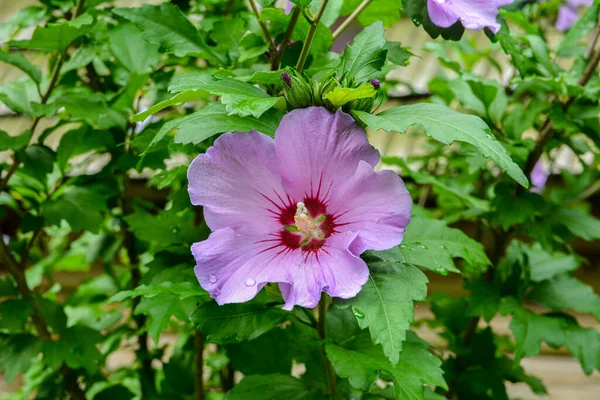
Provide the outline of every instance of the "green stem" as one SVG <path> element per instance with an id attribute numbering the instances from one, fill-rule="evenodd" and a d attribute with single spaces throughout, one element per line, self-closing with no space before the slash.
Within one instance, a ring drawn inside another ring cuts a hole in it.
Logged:
<path id="1" fill-rule="evenodd" d="M 327 297 L 325 293 L 322 293 L 321 299 L 318 305 L 318 315 L 317 330 L 322 341 L 321 350 L 326 373 L 327 385 L 327 394 L 331 395 L 335 394 L 337 385 L 336 376 L 331 363 L 326 355 L 325 348 L 325 342 L 327 338 L 326 318 L 327 308 Z"/>
<path id="2" fill-rule="evenodd" d="M 309 53 L 310 48 L 318 27 L 319 22 L 322 16 L 327 5 L 329 0 L 323 0 L 319 9 L 314 19 L 310 19 L 310 27 L 306 38 L 303 45 L 296 67 L 297 72 L 301 73 L 304 67 L 307 58 Z"/>
<path id="3" fill-rule="evenodd" d="M 249 0 L 249 3 L 257 19 L 266 41 L 269 47 L 270 54 L 274 55 L 276 52 L 275 46 L 268 29 L 264 21 L 260 19 L 260 13 L 256 4 L 255 0 Z"/>
<path id="4" fill-rule="evenodd" d="M 301 10 L 299 7 L 294 6 L 290 19 L 289 23 L 279 48 L 271 64 L 271 70 L 274 71 L 278 70 L 282 59 L 291 37 L 299 17 Z"/>
<path id="5" fill-rule="evenodd" d="M 337 39 L 352 23 L 365 8 L 368 7 L 373 0 L 364 0 L 356 9 L 353 13 L 348 16 L 336 30 L 332 33 L 333 40 Z"/>
<path id="6" fill-rule="evenodd" d="M 195 400 L 204 400 L 205 398 L 204 390 L 203 373 L 203 357 L 204 345 L 205 339 L 203 333 L 195 329 L 194 337 L 195 359 Z"/>

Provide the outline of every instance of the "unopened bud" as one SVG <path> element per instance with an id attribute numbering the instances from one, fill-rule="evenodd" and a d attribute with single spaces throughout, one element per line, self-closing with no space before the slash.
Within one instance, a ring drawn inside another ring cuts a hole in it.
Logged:
<path id="1" fill-rule="evenodd" d="M 381 85 L 380 81 L 374 78 L 369 81 L 375 90 L 379 90 L 379 89 Z"/>
<path id="2" fill-rule="evenodd" d="M 282 81 L 285 83 L 283 86 L 284 95 L 289 105 L 294 108 L 303 108 L 312 105 L 312 99 L 311 86 L 304 77 L 283 72 L 281 76 Z"/>
<path id="3" fill-rule="evenodd" d="M 290 75 L 286 72 L 283 72 L 281 75 L 281 79 L 289 89 L 290 88 L 292 87 L 292 79 Z"/>

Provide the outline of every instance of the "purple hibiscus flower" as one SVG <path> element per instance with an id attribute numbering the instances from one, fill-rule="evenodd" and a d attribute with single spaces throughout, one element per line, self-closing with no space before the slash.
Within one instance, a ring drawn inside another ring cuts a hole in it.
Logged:
<path id="1" fill-rule="evenodd" d="M 340 112 L 333 113 L 320 106 L 293 110 L 284 117 L 273 139 L 256 131 L 223 134 L 208 151 L 195 159 L 188 170 L 189 192 L 193 204 L 203 206 L 205 219 L 212 232 L 208 239 L 191 247 L 196 261 L 195 273 L 201 285 L 220 304 L 249 301 L 268 282 L 278 282 L 285 302 L 284 309 L 291 310 L 294 306 L 315 307 L 323 290 L 333 297 L 350 298 L 356 295 L 368 278 L 368 267 L 359 255 L 367 249 L 380 250 L 389 249 L 401 243 L 405 227 L 409 224 L 412 202 L 401 178 L 391 171 L 374 172 L 374 168 L 379 160 L 379 154 L 367 141 L 365 131 L 347 114 Z"/>
<path id="2" fill-rule="evenodd" d="M 583 6 L 589 6 L 593 4 L 593 0 L 566 0 L 564 5 L 562 5 L 559 7 L 557 20 L 555 24 L 556 28 L 561 31 L 565 31 L 571 28 L 574 23 L 579 19 L 578 7 Z"/>
<path id="3" fill-rule="evenodd" d="M 500 24 L 496 21 L 499 7 L 513 3 L 514 0 L 427 0 L 428 14 L 432 22 L 439 27 L 448 28 L 458 21 L 467 29 L 472 30 L 478 30 L 487 27 L 494 33 L 498 32 L 500 28 Z"/>

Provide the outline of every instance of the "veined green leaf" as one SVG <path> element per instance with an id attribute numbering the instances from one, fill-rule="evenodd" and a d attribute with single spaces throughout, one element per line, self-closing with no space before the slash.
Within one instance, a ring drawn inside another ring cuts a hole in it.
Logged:
<path id="1" fill-rule="evenodd" d="M 406 132 L 409 127 L 416 125 L 422 128 L 428 136 L 445 144 L 450 144 L 455 141 L 465 142 L 475 146 L 483 155 L 492 159 L 505 171 L 520 184 L 525 187 L 529 187 L 529 182 L 520 168 L 511 158 L 507 150 L 492 135 L 484 121 L 473 115 L 462 114 L 445 106 L 437 104 L 420 103 L 416 104 L 396 107 L 375 115 L 360 111 L 354 111 L 355 115 L 362 121 L 373 129 L 382 129 L 388 131 Z"/>
<path id="2" fill-rule="evenodd" d="M 31 39 L 27 40 L 11 41 L 11 45 L 23 48 L 44 51 L 53 51 L 62 52 L 77 38 L 90 30 L 94 21 L 90 14 L 84 14 L 71 21 L 48 24 L 46 27 L 38 26 L 35 30 Z"/>
<path id="3" fill-rule="evenodd" d="M 206 43 L 197 30 L 177 6 L 171 3 L 164 2 L 159 6 L 145 4 L 141 7 L 135 8 L 118 8 L 113 10 L 114 13 L 135 23 L 143 32 L 144 37 L 148 42 L 159 45 L 168 53 L 172 53 L 179 58 L 189 55 L 201 55 L 214 62 L 225 64 L 228 60 L 222 55 L 217 53 Z"/>
<path id="4" fill-rule="evenodd" d="M 209 97 L 211 94 L 203 90 L 186 90 L 182 92 L 177 94 L 171 98 L 158 103 L 150 107 L 144 111 L 134 115 L 130 118 L 132 122 L 139 122 L 143 121 L 148 117 L 168 107 L 178 105 L 190 101 L 203 98 Z"/>
<path id="5" fill-rule="evenodd" d="M 38 66 L 34 65 L 26 59 L 24 55 L 20 53 L 5 53 L 0 51 L 0 62 L 3 62 L 12 65 L 26 73 L 28 76 L 32 78 L 34 82 L 38 84 L 41 82 L 42 76 L 41 70 Z"/>
<path id="6" fill-rule="evenodd" d="M 278 97 L 272 97 L 260 89 L 246 82 L 236 79 L 227 77 L 221 78 L 215 78 L 208 75 L 203 76 L 187 77 L 174 81 L 169 87 L 169 91 L 176 93 L 189 90 L 203 90 L 211 94 L 221 96 L 221 102 L 226 105 L 226 109 L 229 114 L 237 114 L 241 116 L 251 116 L 258 118 L 266 111 L 274 106 L 281 99 Z"/>
<path id="7" fill-rule="evenodd" d="M 470 238 L 461 230 L 448 227 L 444 221 L 426 218 L 418 217 L 412 219 L 406 230 L 403 242 L 400 246 L 405 257 L 407 263 L 418 265 L 444 274 L 448 271 L 455 272 L 460 272 L 454 265 L 453 258 L 461 258 L 476 269 L 480 269 L 491 264 L 481 244 Z"/>
<path id="8" fill-rule="evenodd" d="M 199 143 L 214 135 L 219 133 L 256 130 L 267 135 L 273 135 L 281 119 L 281 115 L 275 111 L 267 113 L 258 119 L 253 117 L 242 117 L 238 115 L 229 115 L 224 105 L 213 103 L 187 116 L 170 121 L 163 126 L 157 135 L 153 139 L 148 148 L 154 145 L 164 138 L 165 135 L 174 129 L 177 129 L 175 136 L 175 142 L 184 144 L 191 143 Z"/>
<path id="9" fill-rule="evenodd" d="M 370 83 L 366 83 L 356 88 L 343 88 L 337 87 L 333 90 L 325 94 L 323 97 L 331 102 L 333 106 L 337 108 L 342 106 L 351 101 L 361 99 L 373 97 L 378 93 Z"/>
<path id="10" fill-rule="evenodd" d="M 425 300 L 427 289 L 427 278 L 419 269 L 411 265 L 406 265 L 399 261 L 395 254 L 389 252 L 367 253 L 367 261 L 370 271 L 369 279 L 355 298 L 343 301 L 346 304 L 350 304 L 361 328 L 369 328 L 373 342 L 382 346 L 384 353 L 393 365 L 398 363 L 403 342 L 406 338 L 406 332 L 414 318 L 414 302 Z M 372 257 L 372 263 L 368 257 Z"/>

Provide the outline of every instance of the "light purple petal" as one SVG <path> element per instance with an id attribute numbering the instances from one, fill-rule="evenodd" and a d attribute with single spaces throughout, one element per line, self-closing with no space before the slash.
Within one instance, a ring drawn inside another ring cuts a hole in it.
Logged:
<path id="1" fill-rule="evenodd" d="M 216 140 L 214 146 L 209 148 L 206 153 L 199 156 L 193 161 L 188 170 L 188 189 L 192 204 L 204 206 L 204 215 L 208 226 L 213 230 L 229 227 L 233 227 L 240 232 L 267 233 L 278 229 L 279 225 L 273 214 L 274 203 L 281 203 L 280 198 L 285 198 L 280 177 L 269 168 L 268 163 L 274 152 L 274 139 L 252 130 L 246 133 L 224 134 Z"/>
<path id="2" fill-rule="evenodd" d="M 379 153 L 368 143 L 365 131 L 347 114 L 340 112 L 333 113 L 322 107 L 310 107 L 292 111 L 283 118 L 275 136 L 276 151 L 273 159 L 272 168 L 281 175 L 284 187 L 288 194 L 298 201 L 304 197 L 329 190 L 335 182 L 341 183 L 353 175 L 361 160 L 375 166 L 379 160 Z"/>
<path id="3" fill-rule="evenodd" d="M 581 6 L 590 6 L 592 5 L 594 0 L 566 0 L 565 3 L 573 8 L 575 8 Z"/>
<path id="4" fill-rule="evenodd" d="M 398 245 L 402 242 L 404 231 L 409 222 L 412 208 L 412 200 L 401 178 L 393 172 L 388 170 L 376 173 L 370 165 L 361 161 L 355 175 L 349 179 L 333 193 L 329 205 L 333 215 L 340 215 L 336 219 L 336 223 L 340 225 L 339 230 L 358 232 L 358 236 L 351 249 L 358 255 L 367 249 L 376 250 L 385 250 Z"/>
<path id="5" fill-rule="evenodd" d="M 499 30 L 501 25 L 497 22 L 498 8 L 511 3 L 515 0 L 428 0 L 427 4 L 429 17 L 434 24 L 440 27 L 446 28 L 451 26 L 459 20 L 466 29 L 473 30 L 477 30 L 489 27 L 496 34 Z"/>
<path id="6" fill-rule="evenodd" d="M 540 193 L 542 189 L 544 189 L 546 185 L 549 176 L 545 169 L 542 161 L 540 159 L 535 165 L 531 173 L 531 180 L 532 186 L 531 191 L 536 193 Z"/>
<path id="7" fill-rule="evenodd" d="M 556 29 L 561 31 L 565 31 L 571 28 L 574 23 L 578 20 L 579 16 L 577 9 L 566 5 L 563 5 L 559 7 L 557 20 L 555 24 Z"/>
<path id="8" fill-rule="evenodd" d="M 196 261 L 195 273 L 201 286 L 220 304 L 245 302 L 253 298 L 264 285 L 269 282 L 289 282 L 289 271 L 297 267 L 302 261 L 300 252 L 281 252 L 279 248 L 274 248 L 270 242 L 265 241 L 262 235 L 242 235 L 229 228 L 224 228 L 213 232 L 206 241 L 193 244 L 191 249 Z"/>
<path id="9" fill-rule="evenodd" d="M 367 265 L 361 258 L 352 253 L 349 249 L 356 237 L 356 233 L 347 232 L 329 237 L 322 251 L 315 253 L 309 253 L 302 265 L 294 270 L 291 279 L 292 284 L 281 283 L 280 287 L 285 303 L 283 309 L 290 310 L 296 305 L 313 309 L 318 303 L 323 290 L 331 296 L 341 298 L 352 298 L 358 293 L 368 278 L 369 272 Z"/>

